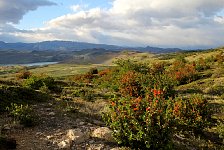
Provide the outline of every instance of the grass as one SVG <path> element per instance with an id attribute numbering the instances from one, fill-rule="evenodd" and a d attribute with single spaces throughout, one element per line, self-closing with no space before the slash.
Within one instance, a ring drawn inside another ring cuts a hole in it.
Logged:
<path id="1" fill-rule="evenodd" d="M 77 74 L 82 74 L 87 72 L 91 69 L 89 68 L 96 68 L 101 69 L 106 67 L 105 65 L 95 64 L 84 65 L 68 64 L 53 64 L 55 65 L 50 65 L 45 67 L 32 69 L 30 71 L 34 74 L 43 74 L 57 78 L 65 78 L 69 76 L 71 76 Z"/>

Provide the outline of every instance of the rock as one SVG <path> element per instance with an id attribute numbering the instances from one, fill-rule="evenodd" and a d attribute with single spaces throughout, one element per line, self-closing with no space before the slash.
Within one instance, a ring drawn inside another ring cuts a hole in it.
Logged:
<path id="1" fill-rule="evenodd" d="M 47 136 L 48 141 L 49 140 L 53 138 L 53 136 Z"/>
<path id="2" fill-rule="evenodd" d="M 104 122 L 97 120 L 93 120 L 93 122 L 95 125 L 99 125 L 100 126 L 106 124 Z"/>
<path id="3" fill-rule="evenodd" d="M 104 150 L 105 148 L 106 147 L 102 144 L 95 144 L 97 145 L 93 144 L 95 145 L 91 145 L 86 149 L 89 150 Z"/>
<path id="4" fill-rule="evenodd" d="M 50 112 L 48 115 L 54 116 L 56 114 L 54 112 Z"/>
<path id="5" fill-rule="evenodd" d="M 7 124 L 5 125 L 4 125 L 2 130 L 10 130 L 11 128 L 12 127 L 8 124 Z"/>
<path id="6" fill-rule="evenodd" d="M 84 122 L 80 122 L 79 125 L 84 125 L 86 123 Z"/>
<path id="7" fill-rule="evenodd" d="M 71 144 L 70 140 L 64 140 L 59 143 L 58 144 L 59 149 L 70 149 L 71 145 Z"/>
<path id="8" fill-rule="evenodd" d="M 89 140 L 89 133 L 84 133 L 80 130 L 82 129 L 71 129 L 67 131 L 67 133 L 66 137 L 72 141 L 77 144 L 85 142 L 88 138 Z"/>
<path id="9" fill-rule="evenodd" d="M 92 132 L 91 136 L 94 137 L 95 137 L 107 140 L 107 141 L 114 142 L 114 140 L 112 136 L 112 130 L 108 129 L 110 128 L 104 127 L 100 127 L 96 129 Z"/>
<path id="10" fill-rule="evenodd" d="M 51 108 L 46 108 L 46 111 L 51 111 Z"/>

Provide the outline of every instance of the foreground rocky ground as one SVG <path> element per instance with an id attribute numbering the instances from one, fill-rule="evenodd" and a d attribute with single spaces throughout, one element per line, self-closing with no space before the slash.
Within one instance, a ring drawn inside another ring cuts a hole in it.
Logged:
<path id="1" fill-rule="evenodd" d="M 119 149 L 115 142 L 112 140 L 111 130 L 108 129 L 103 122 L 93 117 L 86 116 L 77 111 L 78 112 L 69 113 L 60 108 L 63 106 L 60 101 L 53 101 L 53 100 L 49 102 L 39 103 L 32 106 L 34 110 L 38 117 L 38 124 L 33 127 L 25 127 L 16 123 L 13 119 L 6 115 L 1 115 L 0 122 L 2 126 L 1 132 L 8 138 L 16 141 L 16 149 L 21 150 L 54 150 L 58 149 L 91 150 L 115 150 Z M 1 149 L 7 149 L 7 144 L 6 146 Z M 8 148 L 10 147 L 8 144 Z"/>

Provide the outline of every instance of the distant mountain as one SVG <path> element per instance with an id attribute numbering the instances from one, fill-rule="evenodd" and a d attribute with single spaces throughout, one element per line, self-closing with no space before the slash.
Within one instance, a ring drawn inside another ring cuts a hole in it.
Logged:
<path id="1" fill-rule="evenodd" d="M 108 50 L 121 50 L 122 48 L 123 47 L 113 45 L 99 44 L 88 43 L 80 42 L 62 41 L 43 41 L 45 42 L 29 43 L 10 43 L 0 42 L 0 50 L 27 50 L 34 51 L 32 50 L 41 51 L 49 50 L 53 51 L 57 50 L 77 51 L 85 49 L 102 48 Z"/>
<path id="2" fill-rule="evenodd" d="M 146 52 L 159 53 L 165 53 L 172 52 L 181 51 L 181 49 L 175 48 L 167 48 L 149 47 L 151 46 L 143 47 L 125 47 L 113 45 L 101 44 L 97 44 L 81 42 L 63 41 L 48 41 L 33 43 L 7 43 L 0 41 L 0 51 L 12 50 L 27 51 L 78 51 L 86 49 L 101 49 L 117 51 L 128 50 L 142 51 Z"/>

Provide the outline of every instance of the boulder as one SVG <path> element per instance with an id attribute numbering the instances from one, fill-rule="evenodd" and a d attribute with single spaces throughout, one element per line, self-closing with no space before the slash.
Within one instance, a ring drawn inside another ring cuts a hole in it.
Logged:
<path id="1" fill-rule="evenodd" d="M 64 140 L 59 143 L 58 144 L 59 149 L 70 149 L 71 145 L 71 141 L 67 139 L 68 140 Z"/>
<path id="2" fill-rule="evenodd" d="M 88 132 L 84 133 L 80 130 L 82 129 L 71 129 L 67 131 L 67 133 L 66 137 L 70 140 L 77 144 L 85 142 L 90 137 Z"/>
<path id="3" fill-rule="evenodd" d="M 112 130 L 108 129 L 110 128 L 104 127 L 100 127 L 96 129 L 92 132 L 91 136 L 93 137 L 100 138 L 111 142 L 115 142 L 114 141 L 112 134 Z"/>

